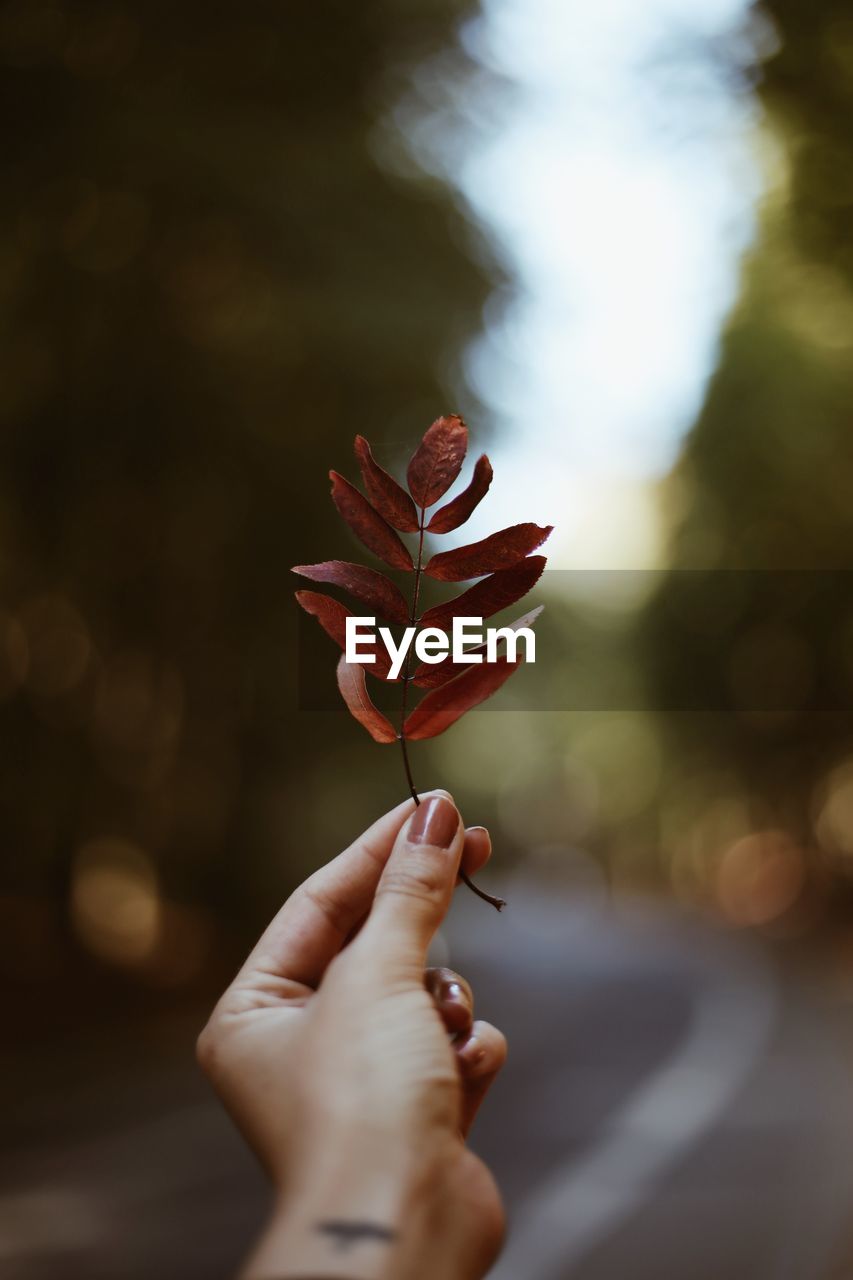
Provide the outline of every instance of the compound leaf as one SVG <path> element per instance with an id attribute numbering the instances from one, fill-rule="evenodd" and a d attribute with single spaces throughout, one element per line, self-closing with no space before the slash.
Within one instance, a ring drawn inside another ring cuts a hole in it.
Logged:
<path id="1" fill-rule="evenodd" d="M 357 721 L 362 724 L 377 742 L 386 743 L 395 741 L 398 735 L 390 721 L 375 705 L 370 697 L 366 685 L 365 668 L 360 664 L 350 664 L 342 654 L 337 667 L 337 683 L 342 696 L 350 712 Z"/>
<path id="2" fill-rule="evenodd" d="M 499 570 L 511 568 L 539 546 L 549 536 L 553 526 L 541 527 L 533 523 L 520 523 L 500 531 L 478 542 L 462 546 L 449 551 L 433 555 L 425 567 L 425 573 L 436 579 L 446 581 L 459 581 L 481 576 Z"/>
<path id="3" fill-rule="evenodd" d="M 403 487 L 373 459 L 370 443 L 363 436 L 356 435 L 354 446 L 367 496 L 380 515 L 394 528 L 406 532 L 416 532 L 419 528 L 419 519 L 413 500 Z"/>
<path id="4" fill-rule="evenodd" d="M 440 663 L 431 663 L 421 662 L 415 669 L 412 675 L 412 683 L 419 687 L 428 688 L 437 688 L 445 684 L 463 671 L 470 669 L 470 664 L 466 662 L 455 662 L 450 652 Z M 526 627 L 531 627 L 545 606 L 539 606 L 512 622 L 504 625 L 516 631 Z M 485 654 L 487 645 L 484 643 L 464 652 L 468 654 Z"/>
<path id="5" fill-rule="evenodd" d="M 380 558 L 393 567 L 411 571 L 414 567 L 411 555 L 397 534 L 367 499 L 345 478 L 334 470 L 329 473 L 332 483 L 332 498 L 340 514 L 360 540 Z"/>
<path id="6" fill-rule="evenodd" d="M 469 710 L 490 696 L 522 665 L 520 661 L 511 662 L 504 656 L 491 663 L 483 663 L 470 667 L 445 684 L 427 694 L 406 719 L 403 729 L 403 737 L 417 740 L 435 737 L 443 732 Z"/>
<path id="7" fill-rule="evenodd" d="M 306 612 L 315 617 L 327 634 L 345 651 L 346 647 L 346 618 L 353 616 L 352 611 L 338 601 L 324 594 L 308 590 L 295 591 L 296 600 Z M 390 680 L 390 668 L 391 662 L 386 648 L 377 641 L 372 647 L 363 642 L 359 646 L 361 651 L 374 655 L 375 661 L 366 665 L 365 669 L 378 679 Z"/>
<path id="8" fill-rule="evenodd" d="M 450 488 L 460 471 L 467 448 L 468 432 L 463 420 L 457 414 L 439 417 L 427 430 L 408 467 L 407 478 L 410 491 L 416 504 L 422 508 L 430 507 Z"/>
<path id="9" fill-rule="evenodd" d="M 316 582 L 325 582 L 340 587 L 354 597 L 370 614 L 390 622 L 407 623 L 409 619 L 409 609 L 402 592 L 388 577 L 379 571 L 368 567 L 341 560 L 331 560 L 315 564 L 293 566 L 292 572 Z"/>
<path id="10" fill-rule="evenodd" d="M 426 610 L 420 620 L 421 626 L 435 626 L 443 628 L 455 617 L 465 616 L 487 618 L 518 601 L 533 587 L 540 577 L 546 563 L 546 557 L 541 555 L 525 557 L 511 568 L 498 570 L 469 588 L 453 599 Z"/>
<path id="11" fill-rule="evenodd" d="M 488 457 L 484 453 L 476 462 L 472 478 L 467 488 L 455 498 L 434 512 L 426 528 L 430 533 L 447 533 L 462 525 L 467 520 L 489 489 L 493 476 L 493 471 Z"/>

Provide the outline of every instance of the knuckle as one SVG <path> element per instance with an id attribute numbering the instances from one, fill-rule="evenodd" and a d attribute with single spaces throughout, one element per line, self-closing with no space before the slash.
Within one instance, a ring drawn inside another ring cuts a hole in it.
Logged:
<path id="1" fill-rule="evenodd" d="M 428 858 L 415 857 L 410 855 L 405 865 L 394 867 L 388 867 L 378 887 L 376 896 L 402 896 L 412 898 L 429 905 L 438 905 L 442 903 L 446 894 L 446 881 L 439 868 Z"/>
<path id="2" fill-rule="evenodd" d="M 197 1037 L 195 1047 L 196 1061 L 203 1072 L 211 1077 L 217 1074 L 221 1066 L 223 1043 L 223 1031 L 220 1004 L 217 1004 Z"/>
<path id="3" fill-rule="evenodd" d="M 295 893 L 301 897 L 311 902 L 337 932 L 345 933 L 349 921 L 349 913 L 347 904 L 340 901 L 325 888 L 323 877 L 315 872 Z"/>
<path id="4" fill-rule="evenodd" d="M 217 1055 L 217 1036 L 212 1017 L 198 1035 L 195 1048 L 197 1063 L 205 1074 L 211 1074 L 214 1069 Z"/>

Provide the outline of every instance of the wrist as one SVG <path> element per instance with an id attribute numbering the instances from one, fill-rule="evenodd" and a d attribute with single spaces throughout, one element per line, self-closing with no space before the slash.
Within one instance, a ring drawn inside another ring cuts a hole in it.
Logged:
<path id="1" fill-rule="evenodd" d="M 344 1162 L 330 1154 L 301 1173 L 295 1170 L 286 1187 L 277 1195 L 267 1227 L 242 1274 L 242 1280 L 332 1280 L 421 1280 L 441 1275 L 444 1280 L 455 1280 L 461 1275 L 446 1195 L 439 1167 L 420 1160 L 416 1169 L 402 1167 L 400 1160 L 383 1161 L 377 1152 L 373 1161 L 361 1145 L 358 1162 Z"/>

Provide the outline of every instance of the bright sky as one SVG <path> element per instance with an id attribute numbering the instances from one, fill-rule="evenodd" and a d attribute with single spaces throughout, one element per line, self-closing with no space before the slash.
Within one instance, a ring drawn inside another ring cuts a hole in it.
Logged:
<path id="1" fill-rule="evenodd" d="M 652 483 L 669 469 L 702 401 L 723 321 L 737 294 L 739 260 L 751 237 L 761 182 L 755 151 L 757 106 L 736 71 L 766 49 L 771 34 L 755 25 L 745 30 L 748 0 L 483 0 L 483 15 L 461 33 L 467 52 L 511 81 L 514 89 L 486 120 L 462 98 L 406 131 L 416 156 L 449 175 L 477 218 L 495 239 L 516 278 L 517 292 L 491 306 L 484 333 L 466 357 L 467 375 L 498 421 L 502 433 L 490 450 L 497 477 L 489 501 L 464 531 L 466 541 L 503 524 L 529 518 L 558 525 L 550 545 L 550 567 L 639 567 L 655 563 L 660 543 Z M 454 110 L 473 125 L 463 152 L 449 139 Z"/>

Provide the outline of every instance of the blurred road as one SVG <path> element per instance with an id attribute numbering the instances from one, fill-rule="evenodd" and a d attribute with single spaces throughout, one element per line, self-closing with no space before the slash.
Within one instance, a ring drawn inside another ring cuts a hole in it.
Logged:
<path id="1" fill-rule="evenodd" d="M 853 1234 L 848 1226 L 853 1205 L 853 1060 L 850 1010 L 832 1006 L 785 982 L 758 948 L 664 909 L 637 904 L 615 911 L 599 897 L 561 897 L 516 879 L 501 886 L 511 905 L 500 919 L 468 895 L 460 894 L 438 951 L 474 981 L 480 1014 L 500 1023 L 510 1037 L 510 1060 L 477 1125 L 476 1145 L 495 1169 L 511 1209 L 511 1235 L 493 1280 L 827 1280 L 846 1276 Z M 9 1280 L 213 1280 L 231 1275 L 267 1203 L 263 1179 L 194 1069 L 192 1047 L 201 1012 L 174 1020 L 73 1036 L 50 1062 L 19 1055 L 5 1063 L 11 1105 L 4 1119 L 8 1157 L 0 1179 L 0 1273 Z"/>
<path id="2" fill-rule="evenodd" d="M 476 1146 L 497 1171 L 513 1214 L 509 1241 L 493 1280 L 516 1278 L 600 1280 L 823 1280 L 845 1264 L 845 1237 L 853 1201 L 853 1081 L 838 1012 L 818 1007 L 802 992 L 787 990 L 759 948 L 661 908 L 636 904 L 616 916 L 598 899 L 564 901 L 514 882 L 503 887 L 510 904 L 496 954 L 495 926 L 467 903 L 455 914 L 451 956 L 474 982 L 483 1016 L 499 1019 L 511 1042 L 509 1062 L 478 1125 Z"/>

